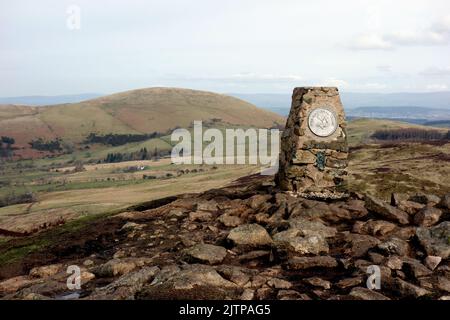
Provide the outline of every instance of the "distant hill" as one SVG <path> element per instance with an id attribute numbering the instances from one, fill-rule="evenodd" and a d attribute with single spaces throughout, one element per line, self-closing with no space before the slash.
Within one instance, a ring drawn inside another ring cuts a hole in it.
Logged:
<path id="1" fill-rule="evenodd" d="M 420 119 L 419 123 L 429 121 L 446 119 L 450 119 L 450 109 L 444 109 L 430 108 L 409 106 L 387 107 L 383 107 L 378 106 L 374 107 L 363 107 L 352 109 L 347 110 L 346 115 L 352 117 L 380 118 L 405 120 L 412 119 Z"/>
<path id="2" fill-rule="evenodd" d="M 33 96 L 11 97 L 0 97 L 0 104 L 12 104 L 19 105 L 40 106 L 44 106 L 61 104 L 68 103 L 75 103 L 87 100 L 96 98 L 101 96 L 101 94 L 91 93 L 86 93 L 84 94 L 65 95 L 49 96 Z"/>
<path id="3" fill-rule="evenodd" d="M 150 88 L 123 92 L 78 103 L 41 107 L 5 105 L 0 106 L 0 136 L 8 136 L 16 139 L 17 154 L 25 154 L 30 152 L 29 142 L 34 139 L 41 138 L 47 141 L 59 138 L 72 143 L 81 143 L 90 133 L 105 134 L 138 134 L 156 132 L 162 132 L 179 127 L 187 127 L 195 120 L 204 120 L 219 119 L 223 122 L 233 125 L 253 126 L 261 128 L 267 128 L 277 125 L 284 125 L 285 119 L 277 114 L 259 108 L 249 103 L 236 98 L 225 95 L 202 91 L 173 88 Z"/>
<path id="4" fill-rule="evenodd" d="M 424 108 L 445 109 L 450 110 L 450 90 L 443 92 L 421 93 L 391 93 L 387 94 L 375 93 L 363 93 L 341 92 L 341 99 L 346 110 L 362 107 L 370 107 L 374 106 L 381 107 L 412 107 L 419 106 Z M 291 103 L 291 92 L 284 94 L 233 94 L 230 95 L 243 99 L 258 106 L 278 113 L 285 116 L 288 114 Z"/>

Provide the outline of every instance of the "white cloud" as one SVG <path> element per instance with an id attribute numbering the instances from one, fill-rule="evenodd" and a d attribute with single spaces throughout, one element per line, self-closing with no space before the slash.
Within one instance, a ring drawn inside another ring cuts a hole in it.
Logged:
<path id="1" fill-rule="evenodd" d="M 437 77 L 450 76 L 450 67 L 444 68 L 434 67 L 430 67 L 420 72 L 420 75 L 426 76 Z"/>
<path id="2" fill-rule="evenodd" d="M 433 46 L 446 45 L 450 44 L 450 14 L 437 20 L 428 27 L 424 29 L 404 29 L 387 33 L 381 33 L 373 32 L 356 36 L 348 46 L 350 49 L 359 50 L 381 50 L 392 49 L 401 46 Z"/>
<path id="3" fill-rule="evenodd" d="M 426 89 L 429 91 L 443 91 L 448 90 L 448 86 L 445 84 L 429 84 L 431 85 L 427 85 Z"/>
<path id="4" fill-rule="evenodd" d="M 332 87 L 345 88 L 349 87 L 349 83 L 347 81 L 340 79 L 332 78 L 328 78 L 318 83 L 317 86 Z"/>
<path id="5" fill-rule="evenodd" d="M 358 36 L 349 46 L 349 48 L 356 50 L 385 50 L 392 49 L 392 45 L 387 41 L 383 38 L 383 36 L 374 33 L 372 34 L 367 34 Z"/>
<path id="6" fill-rule="evenodd" d="M 288 82 L 303 81 L 304 77 L 300 75 L 292 74 L 282 75 L 284 74 L 261 74 L 255 73 L 246 72 L 242 73 L 238 73 L 230 75 L 212 76 L 207 75 L 201 76 L 183 76 L 173 75 L 165 77 L 166 79 L 173 80 L 183 80 L 206 81 L 223 81 L 246 82 Z"/>
<path id="7" fill-rule="evenodd" d="M 367 83 L 363 85 L 364 88 L 372 90 L 379 90 L 387 88 L 386 84 L 381 83 L 377 83 L 373 82 L 374 83 Z"/>
<path id="8" fill-rule="evenodd" d="M 379 72 L 388 73 L 392 71 L 392 66 L 390 65 L 380 65 L 376 66 L 376 68 Z"/>

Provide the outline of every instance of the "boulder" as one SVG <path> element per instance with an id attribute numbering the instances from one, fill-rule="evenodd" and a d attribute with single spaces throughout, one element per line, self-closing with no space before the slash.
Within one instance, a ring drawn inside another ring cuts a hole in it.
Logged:
<path id="1" fill-rule="evenodd" d="M 427 256 L 425 260 L 425 265 L 431 270 L 437 269 L 436 268 L 442 260 L 442 258 L 437 256 Z"/>
<path id="2" fill-rule="evenodd" d="M 370 289 L 362 287 L 356 287 L 351 290 L 350 295 L 352 297 L 359 300 L 390 300 L 390 299 L 382 294 Z"/>
<path id="3" fill-rule="evenodd" d="M 438 204 L 441 200 L 438 196 L 431 194 L 416 194 L 412 196 L 407 200 L 430 206 L 432 206 Z"/>
<path id="4" fill-rule="evenodd" d="M 374 213 L 387 220 L 393 221 L 402 224 L 409 224 L 409 217 L 407 213 L 396 208 L 388 204 L 381 200 L 369 195 L 365 195 L 365 205 L 368 210 Z"/>
<path id="5" fill-rule="evenodd" d="M 259 209 L 262 205 L 266 203 L 270 200 L 272 196 L 267 194 L 265 195 L 255 195 L 248 199 L 248 204 L 251 208 L 255 210 Z"/>
<path id="6" fill-rule="evenodd" d="M 353 229 L 353 233 L 365 234 L 373 236 L 383 236 L 392 232 L 396 227 L 396 225 L 392 223 L 382 220 L 369 220 L 365 222 L 358 221 L 354 224 Z"/>
<path id="7" fill-rule="evenodd" d="M 272 244 L 272 240 L 266 229 L 261 226 L 257 224 L 246 224 L 237 227 L 231 230 L 227 237 L 234 245 L 240 245 L 245 246 L 256 247 L 267 246 Z"/>
<path id="8" fill-rule="evenodd" d="M 378 245 L 381 241 L 376 238 L 368 235 L 363 235 L 350 233 L 345 236 L 345 241 L 347 242 L 346 251 L 349 255 L 350 254 L 355 257 L 361 257 L 365 256 L 370 249 Z"/>
<path id="9" fill-rule="evenodd" d="M 221 299 L 236 299 L 240 297 L 240 292 L 236 284 L 225 279 L 211 266 L 199 264 L 184 265 L 178 272 L 171 271 L 167 274 L 156 277 L 151 284 L 143 287 L 136 295 L 136 299 L 206 299 L 210 300 Z"/>
<path id="10" fill-rule="evenodd" d="M 212 213 L 211 213 L 207 211 L 195 211 L 189 213 L 189 217 L 190 221 L 195 221 L 206 222 L 211 220 L 212 218 Z"/>
<path id="11" fill-rule="evenodd" d="M 301 294 L 297 291 L 293 290 L 279 290 L 277 295 L 277 299 L 280 300 L 311 300 L 311 298 L 305 294 Z"/>
<path id="12" fill-rule="evenodd" d="M 430 228 L 421 227 L 423 228 L 417 228 L 416 235 L 421 244 L 425 249 L 428 255 L 437 256 L 443 259 L 447 259 L 450 255 L 450 221 L 445 221 L 435 226 Z"/>
<path id="13" fill-rule="evenodd" d="M 410 215 L 414 215 L 420 210 L 425 207 L 425 205 L 420 203 L 404 200 L 406 201 L 400 201 L 398 205 L 397 206 L 400 210 L 404 211 Z"/>
<path id="14" fill-rule="evenodd" d="M 251 273 L 251 271 L 241 267 L 225 265 L 221 265 L 216 268 L 216 269 L 219 274 L 227 280 L 232 282 L 241 287 L 242 287 L 248 283 L 249 283 L 250 279 L 249 273 Z"/>
<path id="15" fill-rule="evenodd" d="M 311 277 L 304 280 L 306 283 L 312 286 L 321 288 L 327 290 L 331 288 L 331 283 L 328 281 L 318 277 Z"/>
<path id="16" fill-rule="evenodd" d="M 268 285 L 273 288 L 278 289 L 289 289 L 293 286 L 292 283 L 286 280 L 276 278 L 272 278 L 267 281 L 267 285 Z"/>
<path id="17" fill-rule="evenodd" d="M 439 220 L 442 214 L 442 210 L 432 207 L 425 207 L 419 211 L 414 217 L 414 223 L 419 226 L 429 227 L 439 222 Z"/>
<path id="18" fill-rule="evenodd" d="M 377 246 L 380 251 L 387 255 L 393 255 L 404 256 L 408 255 L 410 248 L 410 247 L 407 241 L 400 239 L 396 237 L 392 237 L 389 239 L 381 243 Z"/>
<path id="19" fill-rule="evenodd" d="M 36 267 L 30 270 L 29 274 L 31 277 L 38 278 L 47 278 L 52 276 L 60 272 L 61 271 L 63 266 L 60 264 L 53 264 L 51 265 Z"/>
<path id="20" fill-rule="evenodd" d="M 344 289 L 357 286 L 361 284 L 363 282 L 363 278 L 359 276 L 358 277 L 346 278 L 343 279 L 337 282 L 336 285 L 339 288 Z"/>
<path id="21" fill-rule="evenodd" d="M 120 276 L 128 273 L 135 269 L 136 267 L 144 265 L 147 259 L 113 259 L 93 269 L 93 273 L 98 277 L 111 277 Z"/>
<path id="22" fill-rule="evenodd" d="M 431 292 L 423 288 L 417 286 L 401 279 L 399 278 L 392 278 L 388 281 L 387 285 L 391 290 L 395 291 L 403 297 L 410 297 L 417 298 L 431 294 Z"/>
<path id="23" fill-rule="evenodd" d="M 324 238 L 333 237 L 335 236 L 337 232 L 336 228 L 326 226 L 322 223 L 318 221 L 312 221 L 302 218 L 298 217 L 296 218 L 292 218 L 288 220 L 290 227 L 299 231 L 301 236 L 320 236 Z"/>
<path id="24" fill-rule="evenodd" d="M 17 276 L 0 282 L 0 293 L 4 294 L 11 293 L 15 292 L 22 288 L 35 282 L 37 280 L 30 279 L 30 277 L 26 276 Z"/>
<path id="25" fill-rule="evenodd" d="M 328 244 L 324 237 L 320 235 L 314 235 L 302 236 L 303 233 L 299 230 L 294 228 L 292 228 L 285 231 L 280 232 L 274 235 L 273 238 L 275 246 L 280 250 L 295 253 L 302 255 L 308 254 L 312 254 L 317 255 L 321 253 L 328 253 L 329 249 Z"/>
<path id="26" fill-rule="evenodd" d="M 437 286 L 439 290 L 445 291 L 450 293 L 450 279 L 447 277 L 439 276 L 437 280 Z"/>
<path id="27" fill-rule="evenodd" d="M 217 264 L 222 262 L 225 258 L 227 254 L 227 250 L 222 247 L 210 244 L 198 244 L 185 250 L 184 252 L 188 260 L 204 263 L 213 264 Z"/>
<path id="28" fill-rule="evenodd" d="M 103 300 L 134 299 L 134 296 L 145 284 L 150 282 L 160 270 L 158 267 L 155 266 L 151 267 L 144 267 L 140 270 L 129 273 L 122 276 L 118 279 L 107 286 L 96 289 L 94 293 L 88 298 L 91 300 Z"/>
<path id="29" fill-rule="evenodd" d="M 227 213 L 223 214 L 217 219 L 225 226 L 228 227 L 236 227 L 242 224 L 243 222 L 241 218 L 237 216 L 231 215 Z"/>
<path id="30" fill-rule="evenodd" d="M 315 256 L 311 257 L 294 257 L 288 260 L 286 264 L 286 268 L 290 270 L 299 270 L 313 268 L 334 268 L 338 266 L 336 259 L 329 256 Z"/>
<path id="31" fill-rule="evenodd" d="M 445 195 L 444 195 L 441 200 L 439 204 L 437 205 L 440 207 L 447 210 L 450 210 L 450 193 Z"/>
<path id="32" fill-rule="evenodd" d="M 403 270 L 408 274 L 412 275 L 415 279 L 418 279 L 422 277 L 431 275 L 432 273 L 433 272 L 417 260 L 410 258 L 403 258 L 403 265 L 402 270 Z"/>

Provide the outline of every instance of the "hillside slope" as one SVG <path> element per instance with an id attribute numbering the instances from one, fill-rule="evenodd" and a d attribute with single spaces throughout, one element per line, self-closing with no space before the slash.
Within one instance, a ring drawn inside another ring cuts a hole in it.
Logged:
<path id="1" fill-rule="evenodd" d="M 91 133 L 103 134 L 114 133 L 148 133 L 156 131 L 163 132 L 178 127 L 187 127 L 195 120 L 220 119 L 224 122 L 232 124 L 265 128 L 284 123 L 283 117 L 271 112 L 260 109 L 253 105 L 239 99 L 224 95 L 209 92 L 174 88 L 147 88 L 119 93 L 78 103 L 49 106 L 41 108 L 8 105 L 0 107 L 0 135 L 12 136 L 16 141 L 17 153 L 30 152 L 28 143 L 32 140 L 40 137 L 47 140 L 58 138 L 75 143 L 81 142 Z"/>

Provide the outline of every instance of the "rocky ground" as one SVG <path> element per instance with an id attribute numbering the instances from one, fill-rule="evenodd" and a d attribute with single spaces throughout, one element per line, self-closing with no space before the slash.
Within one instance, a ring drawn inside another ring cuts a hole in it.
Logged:
<path id="1" fill-rule="evenodd" d="M 348 199 L 329 202 L 303 199 L 278 191 L 269 177 L 251 176 L 236 181 L 233 185 L 199 194 L 188 194 L 136 207 L 136 211 L 125 212 L 91 224 L 87 229 L 78 231 L 60 240 L 45 252 L 27 258 L 21 268 L 0 270 L 0 296 L 4 299 L 295 299 L 301 300 L 320 299 L 450 299 L 450 195 L 441 198 L 432 195 L 394 196 L 389 204 L 368 195 L 352 194 Z M 67 267 L 71 265 L 78 265 L 81 269 L 82 286 L 80 290 L 70 291 L 66 285 Z M 366 286 L 369 265 L 378 265 L 381 272 L 381 290 L 369 290 Z"/>

